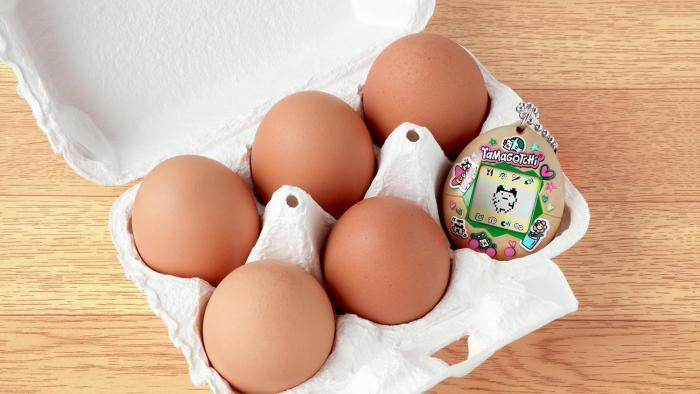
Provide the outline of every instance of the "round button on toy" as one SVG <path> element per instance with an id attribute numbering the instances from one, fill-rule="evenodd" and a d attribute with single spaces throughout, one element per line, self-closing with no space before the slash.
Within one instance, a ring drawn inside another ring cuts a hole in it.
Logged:
<path id="1" fill-rule="evenodd" d="M 564 206 L 564 180 L 556 154 L 557 144 L 553 137 L 539 124 L 537 107 L 529 103 L 520 103 L 517 110 L 522 121 L 485 132 L 471 142 L 460 154 L 450 169 L 443 188 L 442 219 L 450 239 L 457 248 L 468 248 L 485 253 L 494 259 L 507 260 L 525 256 L 542 248 L 554 237 L 562 217 Z"/>

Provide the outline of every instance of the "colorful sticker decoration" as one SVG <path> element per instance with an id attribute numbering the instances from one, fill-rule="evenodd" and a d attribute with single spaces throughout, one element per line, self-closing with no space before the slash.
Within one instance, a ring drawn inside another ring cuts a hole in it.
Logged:
<path id="1" fill-rule="evenodd" d="M 474 177 L 476 170 L 476 166 L 473 161 L 469 158 L 465 158 L 460 162 L 453 166 L 452 172 L 453 172 L 452 178 L 450 182 L 450 188 L 458 190 L 464 194 L 471 183 Z"/>
<path id="2" fill-rule="evenodd" d="M 467 237 L 467 232 L 465 224 L 465 220 L 454 216 L 452 216 L 451 221 L 452 225 L 450 229 L 451 232 L 461 238 L 466 239 Z"/>
<path id="3" fill-rule="evenodd" d="M 528 250 L 533 250 L 540 241 L 546 234 L 550 227 L 547 219 L 537 219 L 532 226 L 521 243 L 524 248 Z"/>
<path id="4" fill-rule="evenodd" d="M 547 164 L 543 164 L 540 168 L 540 175 L 544 180 L 548 180 L 552 179 L 556 176 L 556 172 L 550 168 Z"/>
<path id="5" fill-rule="evenodd" d="M 515 246 L 516 246 L 516 242 L 512 240 L 511 239 L 508 243 L 509 246 L 504 250 L 504 255 L 507 257 L 511 258 L 515 256 L 516 255 L 516 251 Z"/>
<path id="6" fill-rule="evenodd" d="M 471 234 L 469 243 L 469 247 L 474 250 L 478 249 L 482 251 L 491 257 L 494 257 L 496 254 L 496 244 L 488 236 L 484 231 L 479 233 Z"/>
<path id="7" fill-rule="evenodd" d="M 526 144 L 524 139 L 518 136 L 512 136 L 507 138 L 503 139 L 502 143 L 503 149 L 510 151 L 517 152 L 523 152 L 526 148 Z"/>

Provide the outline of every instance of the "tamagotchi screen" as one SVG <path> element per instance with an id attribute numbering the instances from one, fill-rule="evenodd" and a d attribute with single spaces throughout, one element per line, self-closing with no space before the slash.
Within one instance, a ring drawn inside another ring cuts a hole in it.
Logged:
<path id="1" fill-rule="evenodd" d="M 530 227 L 532 216 L 538 197 L 541 181 L 538 177 L 502 169 L 481 163 L 468 212 L 469 218 L 473 221 L 521 233 L 526 233 Z"/>

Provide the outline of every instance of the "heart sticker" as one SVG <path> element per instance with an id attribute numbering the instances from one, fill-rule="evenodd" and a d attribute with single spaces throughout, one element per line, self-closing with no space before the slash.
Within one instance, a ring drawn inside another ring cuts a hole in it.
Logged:
<path id="1" fill-rule="evenodd" d="M 544 180 L 548 180 L 553 179 L 556 175 L 555 171 L 550 169 L 548 165 L 549 164 L 543 164 L 540 168 L 540 175 Z"/>
<path id="2" fill-rule="evenodd" d="M 456 207 L 456 203 L 454 201 L 450 201 L 449 204 L 450 209 L 454 209 Z"/>

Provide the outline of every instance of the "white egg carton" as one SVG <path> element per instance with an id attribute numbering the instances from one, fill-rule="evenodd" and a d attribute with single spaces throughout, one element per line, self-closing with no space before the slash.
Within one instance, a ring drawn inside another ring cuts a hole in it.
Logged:
<path id="1" fill-rule="evenodd" d="M 435 8 L 432 0 L 297 2 L 175 2 L 167 0 L 116 2 L 109 0 L 9 0 L 0 4 L 0 57 L 15 70 L 19 81 L 18 92 L 25 98 L 55 151 L 80 175 L 99 184 L 125 184 L 141 176 L 164 158 L 184 153 L 202 154 L 223 162 L 250 183 L 249 150 L 258 121 L 273 103 L 290 92 L 308 89 L 323 90 L 338 96 L 359 110 L 360 89 L 372 60 L 388 43 L 401 36 L 423 29 Z M 586 232 L 590 215 L 585 201 L 573 184 L 566 178 L 566 210 L 556 238 L 539 252 L 507 263 L 496 262 L 484 254 L 465 249 L 455 250 L 449 290 L 432 312 L 415 322 L 394 326 L 379 325 L 352 315 L 339 315 L 333 353 L 315 377 L 289 391 L 298 393 L 355 392 L 371 393 L 420 392 L 451 376 L 464 376 L 500 348 L 551 321 L 577 309 L 577 301 L 559 268 L 550 259 L 574 245 Z M 150 307 L 165 323 L 172 341 L 185 355 L 193 385 L 208 385 L 217 393 L 231 393 L 231 388 L 209 365 L 200 338 L 202 313 L 213 288 L 201 279 L 186 279 L 155 273 L 139 259 L 130 230 L 131 211 L 138 184 L 119 197 L 110 211 L 110 231 L 125 274 L 146 294 Z M 427 129 L 407 123 L 397 128 L 378 153 L 378 171 L 366 196 L 393 195 L 416 201 L 439 222 L 436 198 L 449 162 Z M 276 192 L 264 210 L 262 233 L 247 261 L 272 258 L 294 262 L 322 280 L 319 254 L 326 236 L 335 221 L 302 190 L 287 185 Z M 521 99 L 482 68 L 491 100 L 491 109 L 482 131 L 517 121 L 515 106 Z M 463 336 L 468 336 L 469 358 L 451 366 L 431 354 Z M 415 143 L 406 138 L 407 130 L 415 130 L 420 138 Z"/>

